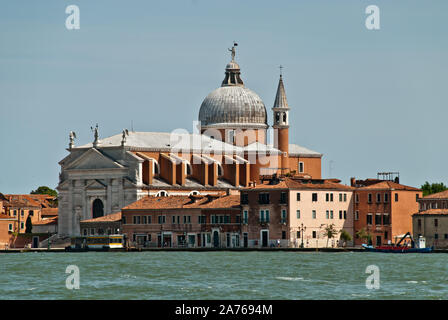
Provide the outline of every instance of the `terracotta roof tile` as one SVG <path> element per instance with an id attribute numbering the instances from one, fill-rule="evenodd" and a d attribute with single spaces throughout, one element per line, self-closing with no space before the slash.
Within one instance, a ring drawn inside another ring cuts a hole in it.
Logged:
<path id="1" fill-rule="evenodd" d="M 230 195 L 228 196 L 223 196 L 218 198 L 205 196 L 196 196 L 192 197 L 184 196 L 159 197 L 147 196 L 123 208 L 123 210 L 155 209 L 173 209 L 190 208 L 207 209 L 230 208 L 239 208 L 240 198 L 238 195 Z"/>
<path id="2" fill-rule="evenodd" d="M 424 215 L 439 214 L 437 215 L 444 214 L 448 214 L 448 209 L 430 209 L 426 210 L 415 213 L 415 215 L 421 215 L 426 214 Z"/>
<path id="3" fill-rule="evenodd" d="M 342 184 L 333 179 L 302 179 L 286 178 L 282 178 L 277 184 L 272 184 L 268 181 L 266 181 L 253 187 L 246 188 L 246 190 L 267 189 L 298 189 L 302 190 L 307 189 L 313 189 L 317 190 L 322 189 L 345 190 L 350 191 L 355 190 L 355 188 Z"/>
<path id="4" fill-rule="evenodd" d="M 422 198 L 425 199 L 439 199 L 448 198 L 448 190 L 446 190 L 441 192 L 428 195 Z"/>
<path id="5" fill-rule="evenodd" d="M 100 217 L 95 218 L 91 219 L 84 220 L 80 221 L 83 223 L 87 223 L 106 222 L 116 222 L 121 220 L 121 212 L 116 212 L 118 213 L 114 213 Z"/>
<path id="6" fill-rule="evenodd" d="M 33 226 L 42 225 L 44 225 L 57 224 L 58 220 L 58 218 L 56 217 L 54 218 L 41 220 L 36 222 L 33 222 Z"/>
<path id="7" fill-rule="evenodd" d="M 41 216 L 57 216 L 58 214 L 58 208 L 42 208 L 41 212 Z"/>
<path id="8" fill-rule="evenodd" d="M 356 188 L 360 190 L 373 189 L 382 189 L 380 190 L 388 189 L 388 190 L 392 189 L 396 190 L 417 191 L 421 191 L 421 189 L 416 188 L 409 186 L 404 185 L 391 181 L 381 181 L 377 183 L 375 183 L 367 186 L 361 187 Z"/>

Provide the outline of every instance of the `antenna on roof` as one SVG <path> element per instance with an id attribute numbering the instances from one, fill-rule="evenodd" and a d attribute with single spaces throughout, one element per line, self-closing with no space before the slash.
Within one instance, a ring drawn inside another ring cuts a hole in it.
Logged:
<path id="1" fill-rule="evenodd" d="M 377 178 L 378 180 L 393 181 L 397 183 L 399 183 L 399 172 L 378 172 L 377 174 Z"/>
<path id="2" fill-rule="evenodd" d="M 134 132 L 133 124 L 133 120 L 131 120 L 131 132 Z"/>

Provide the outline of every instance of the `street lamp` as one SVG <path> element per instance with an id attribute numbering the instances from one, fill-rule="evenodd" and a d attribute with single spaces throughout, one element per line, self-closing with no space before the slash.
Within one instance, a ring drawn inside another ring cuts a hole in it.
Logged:
<path id="1" fill-rule="evenodd" d="M 301 237 L 301 246 L 299 247 L 303 248 L 304 246 L 304 241 L 303 243 L 304 236 L 304 232 L 306 229 L 306 227 L 304 227 L 303 222 L 299 228 L 299 230 Z"/>

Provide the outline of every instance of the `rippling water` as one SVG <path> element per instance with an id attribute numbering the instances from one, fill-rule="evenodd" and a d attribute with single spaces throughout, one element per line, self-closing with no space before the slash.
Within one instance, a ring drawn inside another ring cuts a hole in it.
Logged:
<path id="1" fill-rule="evenodd" d="M 403 254 L 357 253 L 242 252 L 223 252 L 115 252 L 59 253 L 32 253 L 0 254 L 0 299 L 272 299 L 448 299 L 448 254 Z M 80 272 L 80 290 L 67 290 L 65 284 L 67 276 L 65 272 L 68 265 L 78 265 Z M 368 276 L 365 272 L 368 265 L 377 265 L 380 271 L 380 290 L 367 290 L 365 283 Z"/>

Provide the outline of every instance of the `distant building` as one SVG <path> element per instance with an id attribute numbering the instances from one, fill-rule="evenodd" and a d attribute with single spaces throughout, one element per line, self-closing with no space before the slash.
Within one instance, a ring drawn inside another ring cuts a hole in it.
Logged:
<path id="1" fill-rule="evenodd" d="M 42 220 L 41 215 L 42 204 L 38 200 L 34 199 L 29 195 L 19 195 L 12 194 L 6 195 L 8 202 L 5 208 L 5 214 L 9 216 L 13 217 L 17 219 L 17 226 L 13 231 L 17 233 L 26 233 L 26 226 L 28 219 L 31 224 Z"/>
<path id="2" fill-rule="evenodd" d="M 274 177 L 270 179 L 241 191 L 242 223 L 243 221 L 242 234 L 244 246 L 255 247 L 298 247 L 302 245 L 306 247 L 336 247 L 344 244 L 340 239 L 340 232 L 344 230 L 353 237 L 353 204 L 352 197 L 354 188 L 341 184 L 339 180 L 333 179 L 278 178 Z M 326 236 L 324 230 L 332 224 L 337 233 L 330 240 Z M 352 241 L 345 244 L 352 245 Z"/>
<path id="3" fill-rule="evenodd" d="M 10 247 L 12 242 L 14 238 L 14 230 L 17 230 L 17 217 L 12 217 L 8 215 L 2 214 L 0 214 L 0 247 L 1 249 L 5 248 Z"/>
<path id="4" fill-rule="evenodd" d="M 363 228 L 370 235 L 373 245 L 381 245 L 391 243 L 395 243 L 401 236 L 408 232 L 412 232 L 412 214 L 418 210 L 418 204 L 417 200 L 423 195 L 420 189 L 404 185 L 398 183 L 398 180 L 394 181 L 375 179 L 358 180 L 351 178 L 351 186 L 356 188 L 354 195 L 354 229 L 355 234 Z M 355 245 L 360 245 L 367 240 L 355 237 Z"/>
<path id="5" fill-rule="evenodd" d="M 152 247 L 208 247 L 223 248 L 240 247 L 241 222 L 239 200 L 239 196 L 235 195 L 221 196 L 208 195 L 204 196 L 191 195 L 189 196 L 157 197 L 147 196 L 127 206 L 122 209 L 122 231 L 126 236 L 131 246 Z"/>
<path id="6" fill-rule="evenodd" d="M 419 207 L 419 211 L 412 215 L 412 222 L 413 228 L 412 232 L 414 239 L 418 239 L 421 236 L 426 239 L 426 246 L 433 246 L 437 248 L 448 248 L 448 190 L 430 195 L 418 199 Z"/>
<path id="7" fill-rule="evenodd" d="M 38 246 L 39 242 L 46 236 L 38 235 L 31 237 L 21 235 L 27 232 L 27 223 L 31 228 L 31 233 L 35 234 L 40 233 L 44 233 L 49 234 L 57 232 L 57 225 L 58 209 L 53 207 L 54 203 L 55 197 L 47 195 L 29 194 L 0 194 L 0 229 L 0 247 L 7 244 L 10 248 L 17 247 L 21 247 L 29 245 Z"/>
<path id="8" fill-rule="evenodd" d="M 53 234 L 57 233 L 58 229 L 58 218 L 56 217 L 54 218 L 47 218 L 33 223 L 32 232 L 35 233 L 44 233 Z"/>
<path id="9" fill-rule="evenodd" d="M 105 235 L 120 234 L 122 233 L 121 226 L 122 215 L 120 211 L 116 213 L 114 213 L 100 217 L 92 219 L 82 220 L 80 223 L 81 231 L 81 235 L 85 236 L 94 235 Z"/>

